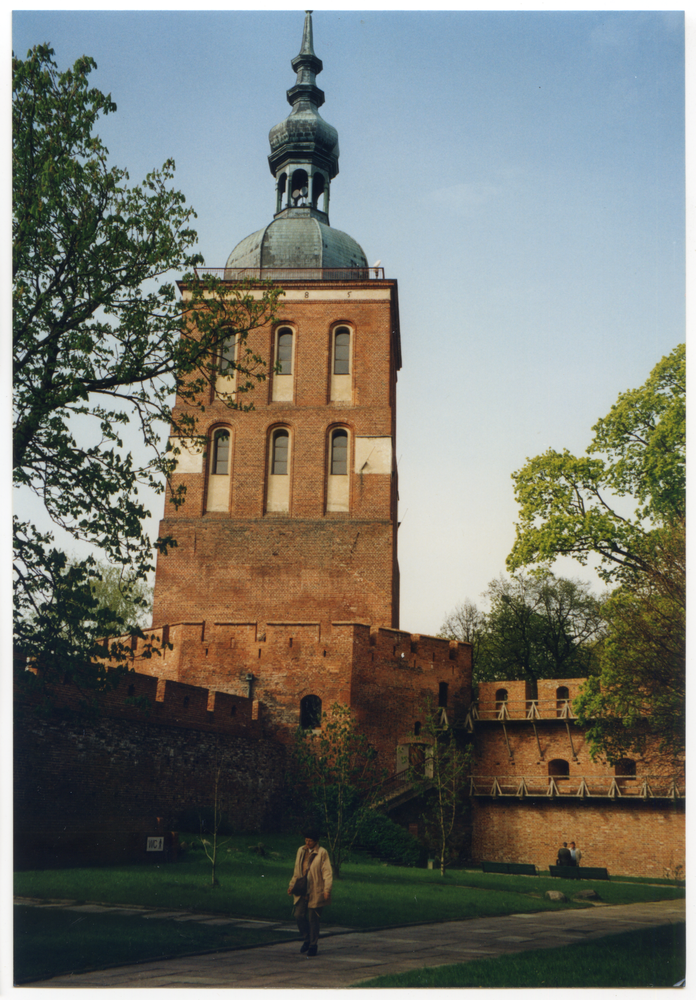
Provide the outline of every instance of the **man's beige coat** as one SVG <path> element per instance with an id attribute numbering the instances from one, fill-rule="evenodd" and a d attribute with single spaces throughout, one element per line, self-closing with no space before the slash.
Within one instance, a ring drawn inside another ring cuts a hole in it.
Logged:
<path id="1" fill-rule="evenodd" d="M 325 848 L 318 846 L 311 854 L 311 859 L 308 874 L 308 886 L 309 896 L 308 907 L 313 908 L 319 908 L 329 905 L 330 900 L 324 899 L 324 892 L 331 893 L 333 878 L 332 869 L 328 853 Z M 292 889 L 295 882 L 302 874 L 302 864 L 304 855 L 307 848 L 302 845 L 298 850 L 293 875 L 287 888 Z M 302 897 L 293 895 L 295 905 Z"/>

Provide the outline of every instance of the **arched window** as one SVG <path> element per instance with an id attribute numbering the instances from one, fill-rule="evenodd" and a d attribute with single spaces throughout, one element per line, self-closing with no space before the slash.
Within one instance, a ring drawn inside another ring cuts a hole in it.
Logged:
<path id="1" fill-rule="evenodd" d="M 230 490 L 231 444 L 231 436 L 228 429 L 221 428 L 214 431 L 211 443 L 211 448 L 209 468 L 210 473 L 207 486 L 206 511 L 211 512 L 216 511 L 220 512 L 229 510 Z"/>
<path id="2" fill-rule="evenodd" d="M 218 350 L 218 370 L 215 385 L 216 393 L 221 394 L 230 394 L 236 391 L 236 370 L 235 365 L 237 344 L 235 335 L 231 332 L 220 344 Z"/>
<path id="3" fill-rule="evenodd" d="M 306 171 L 302 169 L 294 170 L 292 181 L 291 197 L 293 206 L 306 205 L 308 194 L 308 176 Z"/>
<path id="4" fill-rule="evenodd" d="M 236 339 L 235 335 L 230 335 L 223 340 L 220 349 L 220 373 L 227 374 L 234 370 L 234 365 L 236 353 Z"/>
<path id="5" fill-rule="evenodd" d="M 342 428 L 332 430 L 329 436 L 329 454 L 328 458 L 329 472 L 327 487 L 327 512 L 348 511 L 350 498 L 350 479 L 348 475 L 349 461 L 349 438 L 348 431 Z"/>
<path id="6" fill-rule="evenodd" d="M 414 735 L 418 736 L 419 734 L 420 736 L 421 728 L 421 722 L 417 720 L 414 724 Z"/>
<path id="7" fill-rule="evenodd" d="M 315 208 L 319 208 L 318 204 L 320 197 L 324 194 L 325 186 L 325 181 L 324 176 L 320 173 L 316 172 L 313 176 L 312 187 L 312 206 Z"/>
<path id="8" fill-rule="evenodd" d="M 278 181 L 277 194 L 276 211 L 279 212 L 283 209 L 283 198 L 286 190 L 287 182 L 287 176 L 284 172 L 280 177 Z"/>
<path id="9" fill-rule="evenodd" d="M 269 443 L 269 470 L 267 489 L 266 510 L 270 512 L 289 512 L 290 484 L 290 435 L 288 429 L 280 428 L 272 432 Z"/>
<path id="10" fill-rule="evenodd" d="M 322 704 L 321 698 L 315 695 L 308 695 L 303 697 L 300 703 L 300 726 L 305 729 L 315 729 L 321 727 Z"/>
<path id="11" fill-rule="evenodd" d="M 566 686 L 561 686 L 556 689 L 556 708 L 557 716 L 561 717 L 564 713 L 564 709 L 567 713 L 568 707 L 569 691 Z"/>
<path id="12" fill-rule="evenodd" d="M 635 778 L 636 774 L 636 761 L 632 759 L 622 758 L 614 765 L 614 772 L 616 776 Z"/>
<path id="13" fill-rule="evenodd" d="M 342 429 L 338 429 L 332 433 L 331 444 L 331 476 L 339 475 L 343 476 L 347 475 L 348 455 L 348 434 L 346 430 Z"/>
<path id="14" fill-rule="evenodd" d="M 445 682 L 439 682 L 438 701 L 438 707 L 443 708 L 447 708 L 448 688 L 448 684 Z"/>
<path id="15" fill-rule="evenodd" d="M 283 375 L 292 375 L 292 348 L 293 334 L 291 329 L 283 328 L 278 331 L 277 352 L 278 374 Z"/>
<path id="16" fill-rule="evenodd" d="M 229 472 L 229 464 L 230 436 L 228 431 L 224 430 L 215 431 L 213 443 L 213 459 L 211 471 L 213 475 L 227 476 Z"/>
<path id="17" fill-rule="evenodd" d="M 340 327 L 335 331 L 334 354 L 334 375 L 346 375 L 350 374 L 350 331 L 345 327 Z"/>
<path id="18" fill-rule="evenodd" d="M 341 401 L 350 402 L 352 397 L 351 360 L 352 356 L 351 331 L 347 326 L 339 326 L 333 333 L 331 349 L 332 353 L 331 366 L 331 376 L 330 397 L 332 401 Z"/>
<path id="19" fill-rule="evenodd" d="M 272 442 L 272 462 L 271 475 L 288 475 L 289 434 L 287 430 L 282 429 L 274 432 Z"/>
<path id="20" fill-rule="evenodd" d="M 548 775 L 558 780 L 569 779 L 569 764 L 567 760 L 561 759 L 551 759 L 548 764 Z"/>
<path id="21" fill-rule="evenodd" d="M 293 330 L 288 327 L 281 327 L 276 331 L 275 352 L 275 369 L 273 373 L 272 396 L 272 401 L 293 401 L 293 380 L 294 338 Z"/>

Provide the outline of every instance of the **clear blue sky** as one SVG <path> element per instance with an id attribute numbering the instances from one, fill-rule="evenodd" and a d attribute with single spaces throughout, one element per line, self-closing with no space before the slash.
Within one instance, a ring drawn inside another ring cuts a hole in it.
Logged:
<path id="1" fill-rule="evenodd" d="M 550 447 L 583 451 L 596 419 L 607 412 L 619 392 L 642 383 L 655 363 L 684 338 L 684 103 L 683 18 L 680 12 L 411 12 L 322 10 L 314 13 L 315 50 L 325 64 L 318 81 L 327 96 L 321 115 L 340 132 L 340 173 L 331 186 L 331 224 L 351 234 L 399 285 L 404 366 L 399 377 L 397 453 L 400 473 L 402 626 L 412 631 L 436 632 L 447 612 L 466 597 L 476 601 L 490 579 L 501 573 L 514 537 L 515 506 L 510 476 L 526 459 Z M 284 93 L 295 81 L 289 62 L 300 49 L 302 11 L 15 11 L 13 49 L 22 56 L 32 44 L 49 40 L 63 69 L 85 52 L 97 60 L 94 85 L 111 94 L 119 108 L 99 129 L 116 163 L 128 167 L 134 183 L 171 155 L 177 162 L 177 184 L 198 211 L 199 246 L 209 266 L 222 266 L 234 245 L 272 219 L 275 189 L 267 163 L 269 129 L 289 113 Z M 561 571 L 584 575 L 569 562 Z"/>

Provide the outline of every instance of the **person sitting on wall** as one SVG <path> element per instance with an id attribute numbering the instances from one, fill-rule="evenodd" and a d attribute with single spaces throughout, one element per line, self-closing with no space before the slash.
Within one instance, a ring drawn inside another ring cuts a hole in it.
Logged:
<path id="1" fill-rule="evenodd" d="M 574 865 L 571 855 L 566 842 L 563 842 L 563 846 L 558 851 L 556 864 L 559 866 L 570 866 Z"/>
<path id="2" fill-rule="evenodd" d="M 570 842 L 569 846 L 572 863 L 576 866 L 580 866 L 581 858 L 581 851 L 576 848 L 575 842 Z"/>
<path id="3" fill-rule="evenodd" d="M 298 849 L 293 874 L 287 892 L 294 900 L 294 914 L 300 934 L 304 939 L 300 951 L 308 957 L 317 956 L 321 909 L 330 902 L 333 877 L 331 864 L 328 853 L 325 848 L 319 846 L 319 831 L 313 827 L 309 827 L 304 830 L 305 844 Z"/>

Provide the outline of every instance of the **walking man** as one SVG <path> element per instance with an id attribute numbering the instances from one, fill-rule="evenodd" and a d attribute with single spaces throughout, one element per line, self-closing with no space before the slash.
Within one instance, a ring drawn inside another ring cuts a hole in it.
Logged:
<path id="1" fill-rule="evenodd" d="M 298 849 L 292 878 L 287 891 L 294 898 L 294 914 L 300 934 L 304 939 L 300 951 L 308 957 L 317 956 L 321 912 L 324 906 L 329 905 L 330 901 L 333 877 L 329 855 L 325 848 L 319 846 L 319 833 L 316 828 L 308 827 L 304 832 L 305 844 Z"/>

